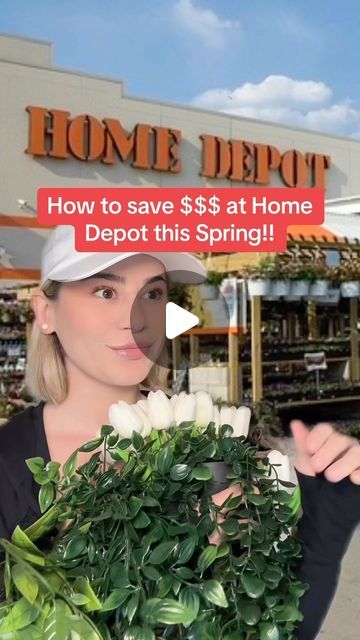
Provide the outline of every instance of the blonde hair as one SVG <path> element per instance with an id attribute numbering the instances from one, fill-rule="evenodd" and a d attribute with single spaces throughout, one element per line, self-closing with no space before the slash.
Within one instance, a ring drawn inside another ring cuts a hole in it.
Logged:
<path id="1" fill-rule="evenodd" d="M 34 320 L 31 331 L 25 377 L 25 383 L 28 390 L 37 401 L 43 401 L 55 404 L 59 404 L 65 400 L 69 391 L 69 381 L 65 361 L 63 348 L 56 333 L 44 334 Z M 171 395 L 172 391 L 167 386 L 167 379 L 170 370 L 168 366 L 168 356 L 164 346 L 157 363 L 153 365 L 146 378 L 139 386 L 152 390 L 162 389 L 166 393 Z M 62 283 L 48 279 L 39 289 L 52 301 L 57 299 Z"/>

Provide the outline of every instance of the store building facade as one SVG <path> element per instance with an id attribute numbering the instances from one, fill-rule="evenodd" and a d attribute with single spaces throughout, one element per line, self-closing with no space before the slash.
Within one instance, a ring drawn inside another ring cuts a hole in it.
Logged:
<path id="1" fill-rule="evenodd" d="M 123 82 L 58 68 L 53 63 L 53 46 L 49 43 L 0 34 L 0 84 L 2 91 L 0 106 L 0 167 L 1 179 L 0 200 L 0 277 L 3 282 L 35 280 L 39 273 L 41 250 L 50 229 L 39 228 L 36 219 L 37 189 L 41 187 L 190 187 L 319 186 L 325 189 L 326 199 L 336 200 L 338 204 L 326 220 L 341 215 L 342 199 L 355 199 L 359 192 L 360 156 L 360 141 L 332 136 L 193 108 L 126 96 Z"/>

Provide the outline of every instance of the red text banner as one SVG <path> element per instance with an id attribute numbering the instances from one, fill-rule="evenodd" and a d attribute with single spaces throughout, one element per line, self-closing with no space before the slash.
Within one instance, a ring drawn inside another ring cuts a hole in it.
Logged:
<path id="1" fill-rule="evenodd" d="M 77 251 L 180 251 L 199 252 L 203 251 L 222 252 L 279 252 L 287 250 L 287 226 L 318 225 L 324 223 L 324 190 L 317 188 L 218 188 L 65 188 L 61 189 L 39 188 L 37 206 L 39 223 L 51 226 L 65 224 L 74 226 Z"/>

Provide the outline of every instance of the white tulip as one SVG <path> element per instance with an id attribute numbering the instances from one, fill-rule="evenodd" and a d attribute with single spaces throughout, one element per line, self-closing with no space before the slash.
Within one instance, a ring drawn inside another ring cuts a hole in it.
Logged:
<path id="1" fill-rule="evenodd" d="M 214 405 L 213 411 L 214 409 L 213 417 L 213 421 L 215 424 L 215 429 L 217 435 L 219 433 L 220 425 L 220 411 L 218 405 Z"/>
<path id="2" fill-rule="evenodd" d="M 170 403 L 173 408 L 179 398 L 179 394 L 173 394 L 170 398 Z M 182 395 L 186 392 L 181 392 L 180 395 Z"/>
<path id="3" fill-rule="evenodd" d="M 176 402 L 173 407 L 174 422 L 178 425 L 184 421 L 191 421 L 195 419 L 195 395 L 192 393 L 188 394 L 184 393 L 179 395 Z"/>
<path id="4" fill-rule="evenodd" d="M 141 418 L 127 402 L 123 401 L 119 401 L 119 402 L 110 406 L 109 411 L 109 422 L 120 436 L 126 438 L 130 438 L 134 430 L 135 431 L 141 434 L 143 427 L 143 422 Z"/>
<path id="5" fill-rule="evenodd" d="M 138 415 L 142 421 L 143 425 L 143 428 L 141 432 L 141 436 L 144 438 L 150 435 L 152 429 L 152 425 L 150 420 L 148 416 L 142 407 L 140 403 L 144 402 L 142 400 L 137 403 L 133 405 L 131 405 L 133 409 Z"/>
<path id="6" fill-rule="evenodd" d="M 141 400 L 137 401 L 136 405 L 130 405 L 133 406 L 140 406 L 142 410 L 146 413 L 147 413 L 147 399 L 145 398 L 143 399 L 139 399 Z"/>
<path id="7" fill-rule="evenodd" d="M 236 437 L 244 436 L 247 437 L 249 431 L 249 427 L 251 418 L 251 411 L 249 407 L 241 406 L 235 412 L 233 419 L 232 426 L 234 431 L 233 436 Z"/>
<path id="8" fill-rule="evenodd" d="M 196 424 L 200 427 L 207 427 L 210 422 L 213 421 L 214 412 L 214 408 L 212 399 L 209 393 L 205 391 L 196 391 L 195 396 L 196 403 L 195 418 Z"/>
<path id="9" fill-rule="evenodd" d="M 269 460 L 270 464 L 280 465 L 271 470 L 269 477 L 273 479 L 277 477 L 281 480 L 288 482 L 292 481 L 291 480 L 290 465 L 289 457 L 276 450 L 272 450 L 265 455 Z M 291 491 L 294 489 L 290 489 Z"/>
<path id="10" fill-rule="evenodd" d="M 147 400 L 147 414 L 154 429 L 159 430 L 167 430 L 174 421 L 172 407 L 169 399 L 162 390 L 157 390 L 156 392 L 150 391 Z"/>
<path id="11" fill-rule="evenodd" d="M 235 405 L 230 407 L 229 406 L 223 405 L 220 409 L 220 424 L 221 426 L 227 424 L 232 426 L 236 409 Z"/>

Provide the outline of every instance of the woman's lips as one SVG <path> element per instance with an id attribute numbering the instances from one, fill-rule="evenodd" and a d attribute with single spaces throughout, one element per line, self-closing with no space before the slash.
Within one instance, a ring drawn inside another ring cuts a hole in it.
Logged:
<path id="1" fill-rule="evenodd" d="M 143 358 L 147 356 L 152 346 L 146 346 L 139 348 L 140 347 L 122 348 L 111 348 L 115 353 L 121 357 L 126 358 L 131 360 L 135 360 Z"/>

